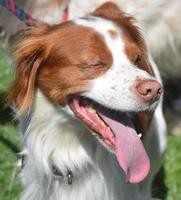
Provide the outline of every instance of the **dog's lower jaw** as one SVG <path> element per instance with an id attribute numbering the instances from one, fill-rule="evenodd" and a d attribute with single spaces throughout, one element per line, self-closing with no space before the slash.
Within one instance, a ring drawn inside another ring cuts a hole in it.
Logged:
<path id="1" fill-rule="evenodd" d="M 100 199 L 109 200 L 132 199 L 134 194 L 134 200 L 138 200 L 142 199 L 138 184 L 127 184 L 125 180 L 125 176 L 118 164 L 114 155 L 104 148 L 90 132 L 76 119 L 71 114 L 66 112 L 62 109 L 58 110 L 44 97 L 40 91 L 38 91 L 34 105 L 36 109 L 32 113 L 30 121 L 26 128 L 26 138 L 25 146 L 28 154 L 26 163 L 21 174 L 24 190 L 21 200 L 64 200 L 66 199 L 73 200 L 77 199 L 82 200 L 95 200 Z M 53 164 L 61 171 L 64 176 L 60 177 L 53 174 L 51 168 Z M 68 184 L 66 179 L 67 169 L 73 173 L 73 180 L 72 184 Z M 146 200 L 147 198 L 142 198 Z"/>

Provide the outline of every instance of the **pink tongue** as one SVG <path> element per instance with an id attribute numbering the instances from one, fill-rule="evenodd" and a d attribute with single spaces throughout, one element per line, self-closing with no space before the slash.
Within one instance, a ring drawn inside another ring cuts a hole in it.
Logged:
<path id="1" fill-rule="evenodd" d="M 110 127 L 114 133 L 115 134 L 116 144 L 116 153 L 117 159 L 121 167 L 124 171 L 127 177 L 127 181 L 131 183 L 137 183 L 143 180 L 148 174 L 150 167 L 150 162 L 146 152 L 141 141 L 133 127 L 133 125 L 129 117 L 125 114 L 121 117 L 120 122 L 116 120 L 104 115 L 100 113 L 99 112 L 100 115 L 103 119 Z"/>

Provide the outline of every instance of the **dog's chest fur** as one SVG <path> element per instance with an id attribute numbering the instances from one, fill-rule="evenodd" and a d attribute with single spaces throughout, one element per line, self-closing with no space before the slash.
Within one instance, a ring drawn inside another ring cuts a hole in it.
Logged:
<path id="1" fill-rule="evenodd" d="M 28 127 L 25 127 L 27 136 L 27 162 L 21 174 L 24 185 L 26 189 L 22 198 L 22 200 L 26 199 L 33 200 L 43 200 L 50 199 L 55 200 L 66 199 L 73 200 L 77 199 L 82 200 L 95 200 L 100 199 L 109 200 L 132 199 L 133 195 L 135 200 L 140 200 L 141 198 L 138 184 L 127 184 L 125 180 L 125 176 L 120 167 L 119 167 L 114 155 L 106 150 L 89 132 L 89 130 L 70 114 L 70 117 L 63 109 L 59 110 L 49 103 L 42 94 L 38 92 L 35 105 L 35 112 L 33 112 Z M 57 167 L 64 176 L 55 176 L 51 169 L 55 162 Z M 66 176 L 67 170 L 71 170 L 73 174 L 73 181 L 71 185 L 68 184 Z"/>

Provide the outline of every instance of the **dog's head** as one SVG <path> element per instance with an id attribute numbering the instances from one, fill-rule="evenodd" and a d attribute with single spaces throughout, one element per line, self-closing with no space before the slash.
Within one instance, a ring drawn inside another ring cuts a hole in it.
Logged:
<path id="1" fill-rule="evenodd" d="M 105 3 L 94 12 L 85 17 L 53 26 L 42 24 L 36 27 L 28 29 L 25 33 L 25 38 L 21 43 L 16 51 L 17 73 L 17 77 L 10 92 L 10 98 L 15 104 L 19 113 L 24 113 L 31 107 L 36 89 L 40 89 L 50 102 L 56 105 L 61 106 L 69 105 L 76 117 L 77 117 L 90 128 L 102 143 L 109 149 L 115 152 L 120 165 L 127 175 L 129 182 L 139 182 L 148 174 L 149 168 L 149 160 L 141 141 L 135 130 L 131 112 L 132 113 L 149 110 L 156 104 L 162 92 L 162 87 L 155 79 L 152 69 L 148 61 L 147 52 L 144 41 L 132 17 L 125 15 L 115 4 L 109 3 Z"/>

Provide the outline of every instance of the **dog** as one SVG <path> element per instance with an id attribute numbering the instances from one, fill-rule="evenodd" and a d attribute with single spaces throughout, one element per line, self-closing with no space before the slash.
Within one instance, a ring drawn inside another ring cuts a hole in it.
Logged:
<path id="1" fill-rule="evenodd" d="M 158 70 L 147 49 L 143 38 L 134 18 L 126 14 L 114 3 L 106 2 L 88 15 L 57 25 L 39 24 L 24 31 L 22 40 L 18 46 L 14 56 L 17 67 L 16 78 L 9 92 L 9 100 L 14 105 L 16 114 L 20 121 L 20 125 L 23 138 L 23 150 L 25 154 L 21 176 L 24 190 L 20 200 L 76 200 L 95 200 L 99 199 L 110 200 L 151 200 L 151 186 L 154 175 L 159 171 L 166 145 L 166 126 L 162 111 L 162 98 L 163 88 Z"/>

